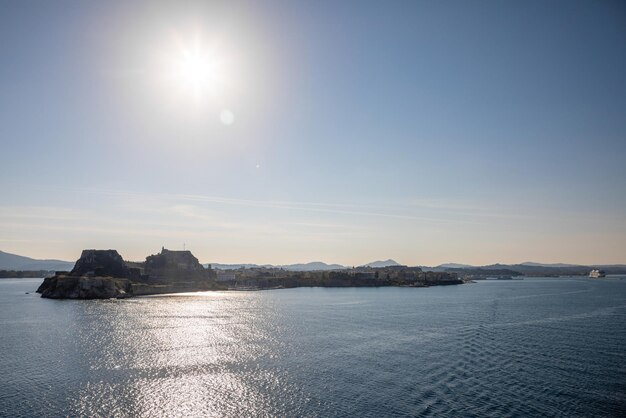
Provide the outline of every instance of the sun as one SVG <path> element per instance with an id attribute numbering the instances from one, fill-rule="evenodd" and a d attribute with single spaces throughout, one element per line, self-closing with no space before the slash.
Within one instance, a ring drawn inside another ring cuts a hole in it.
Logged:
<path id="1" fill-rule="evenodd" d="M 165 80 L 170 82 L 178 92 L 198 98 L 212 97 L 217 98 L 223 94 L 226 88 L 229 73 L 226 69 L 229 55 L 224 43 L 210 38 L 198 31 L 194 34 L 184 34 L 177 31 L 172 31 L 168 42 L 163 45 L 159 54 L 160 63 L 157 67 Z"/>
<path id="2" fill-rule="evenodd" d="M 215 34 L 210 36 L 200 30 L 193 32 L 182 32 L 172 29 L 154 51 L 153 60 L 148 67 L 153 69 L 154 79 L 159 85 L 158 91 L 171 103 L 183 111 L 189 111 L 191 116 L 207 110 L 216 111 L 224 125 L 233 125 L 234 119 L 231 107 L 240 91 L 240 73 L 236 70 L 240 68 L 235 47 L 223 37 Z"/>
<path id="3" fill-rule="evenodd" d="M 207 50 L 202 50 L 198 47 L 191 49 L 185 49 L 181 51 L 177 59 L 174 71 L 174 77 L 180 85 L 180 87 L 196 96 L 208 94 L 215 94 L 220 87 L 222 77 L 219 60 Z"/>

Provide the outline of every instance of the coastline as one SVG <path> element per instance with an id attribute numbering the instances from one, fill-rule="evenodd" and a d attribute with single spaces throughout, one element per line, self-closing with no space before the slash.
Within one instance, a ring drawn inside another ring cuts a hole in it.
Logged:
<path id="1" fill-rule="evenodd" d="M 41 294 L 43 298 L 60 299 L 120 299 L 136 297 L 159 295 L 214 291 L 230 291 L 234 292 L 290 289 L 307 287 L 312 288 L 370 288 L 377 287 L 425 288 L 435 286 L 444 286 L 464 284 L 470 282 L 455 278 L 439 282 L 403 284 L 373 282 L 369 283 L 340 283 L 326 284 L 301 282 L 293 285 L 253 286 L 230 286 L 220 285 L 214 282 L 178 283 L 171 283 L 151 284 L 131 282 L 126 279 L 109 277 L 88 277 L 54 276 L 49 278 L 45 278 L 36 292 Z"/>
<path id="2" fill-rule="evenodd" d="M 264 268 L 242 269 L 229 273 L 202 266 L 189 250 L 175 251 L 162 248 L 160 253 L 147 256 L 144 262 L 126 262 L 115 249 L 101 250 L 91 249 L 83 250 L 72 271 L 57 271 L 54 276 L 45 278 L 37 290 L 43 298 L 64 299 L 95 299 L 126 298 L 135 296 L 217 290 L 263 290 L 304 287 L 381 287 L 386 286 L 409 287 L 425 287 L 437 285 L 453 285 L 465 283 L 456 273 L 424 271 L 420 268 L 397 265 L 385 267 L 361 267 L 344 270 L 320 271 L 290 271 L 279 268 Z"/>

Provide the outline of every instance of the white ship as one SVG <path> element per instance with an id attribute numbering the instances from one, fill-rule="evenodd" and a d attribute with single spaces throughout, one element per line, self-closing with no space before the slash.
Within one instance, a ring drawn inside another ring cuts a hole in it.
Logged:
<path id="1" fill-rule="evenodd" d="M 606 276 L 605 272 L 601 270 L 595 269 L 589 273 L 589 277 L 592 278 L 601 278 Z"/>

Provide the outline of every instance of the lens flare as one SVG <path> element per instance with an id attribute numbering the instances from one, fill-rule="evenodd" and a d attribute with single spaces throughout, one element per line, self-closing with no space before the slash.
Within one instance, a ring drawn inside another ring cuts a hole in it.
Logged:
<path id="1" fill-rule="evenodd" d="M 221 122 L 225 125 L 230 125 L 234 123 L 235 117 L 234 113 L 228 109 L 224 109 L 220 114 L 220 118 Z"/>

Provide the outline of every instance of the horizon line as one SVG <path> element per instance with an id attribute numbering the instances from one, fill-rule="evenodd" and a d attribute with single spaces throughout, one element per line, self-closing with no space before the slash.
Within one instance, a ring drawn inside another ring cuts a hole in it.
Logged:
<path id="1" fill-rule="evenodd" d="M 566 262 L 549 262 L 527 261 L 511 263 L 500 262 L 500 261 L 487 264 L 474 264 L 450 261 L 431 265 L 418 263 L 418 264 L 411 263 L 407 264 L 400 262 L 393 258 L 381 259 L 383 258 L 363 263 L 350 263 L 346 264 L 337 262 L 328 262 L 318 259 L 311 261 L 304 261 L 288 263 L 234 262 L 217 262 L 219 261 L 206 262 L 198 261 L 204 265 L 212 264 L 231 265 L 254 265 L 259 267 L 270 266 L 280 267 L 301 264 L 303 265 L 315 263 L 322 263 L 328 265 L 339 265 L 347 268 L 354 267 L 368 266 L 370 264 L 381 262 L 392 261 L 402 266 L 413 267 L 439 267 L 448 264 L 456 264 L 460 266 L 478 267 L 485 267 L 499 265 L 511 266 L 529 264 L 537 264 L 541 267 L 554 267 L 554 265 L 579 266 L 583 267 L 602 266 L 611 266 L 626 265 L 626 262 L 594 263 L 583 263 L 585 264 Z M 36 261 L 55 261 L 71 263 L 76 262 L 53 257 L 49 258 L 36 258 L 6 251 L 0 249 L 0 253 L 29 258 Z M 193 251 L 189 249 L 171 249 L 162 247 L 171 251 L 190 251 L 193 255 Z M 123 257 L 124 261 L 133 262 L 143 262 L 138 260 L 127 259 Z M 105 250 L 112 250 L 119 251 L 113 248 L 108 248 Z M 83 250 L 88 249 L 92 248 L 84 248 Z"/>

